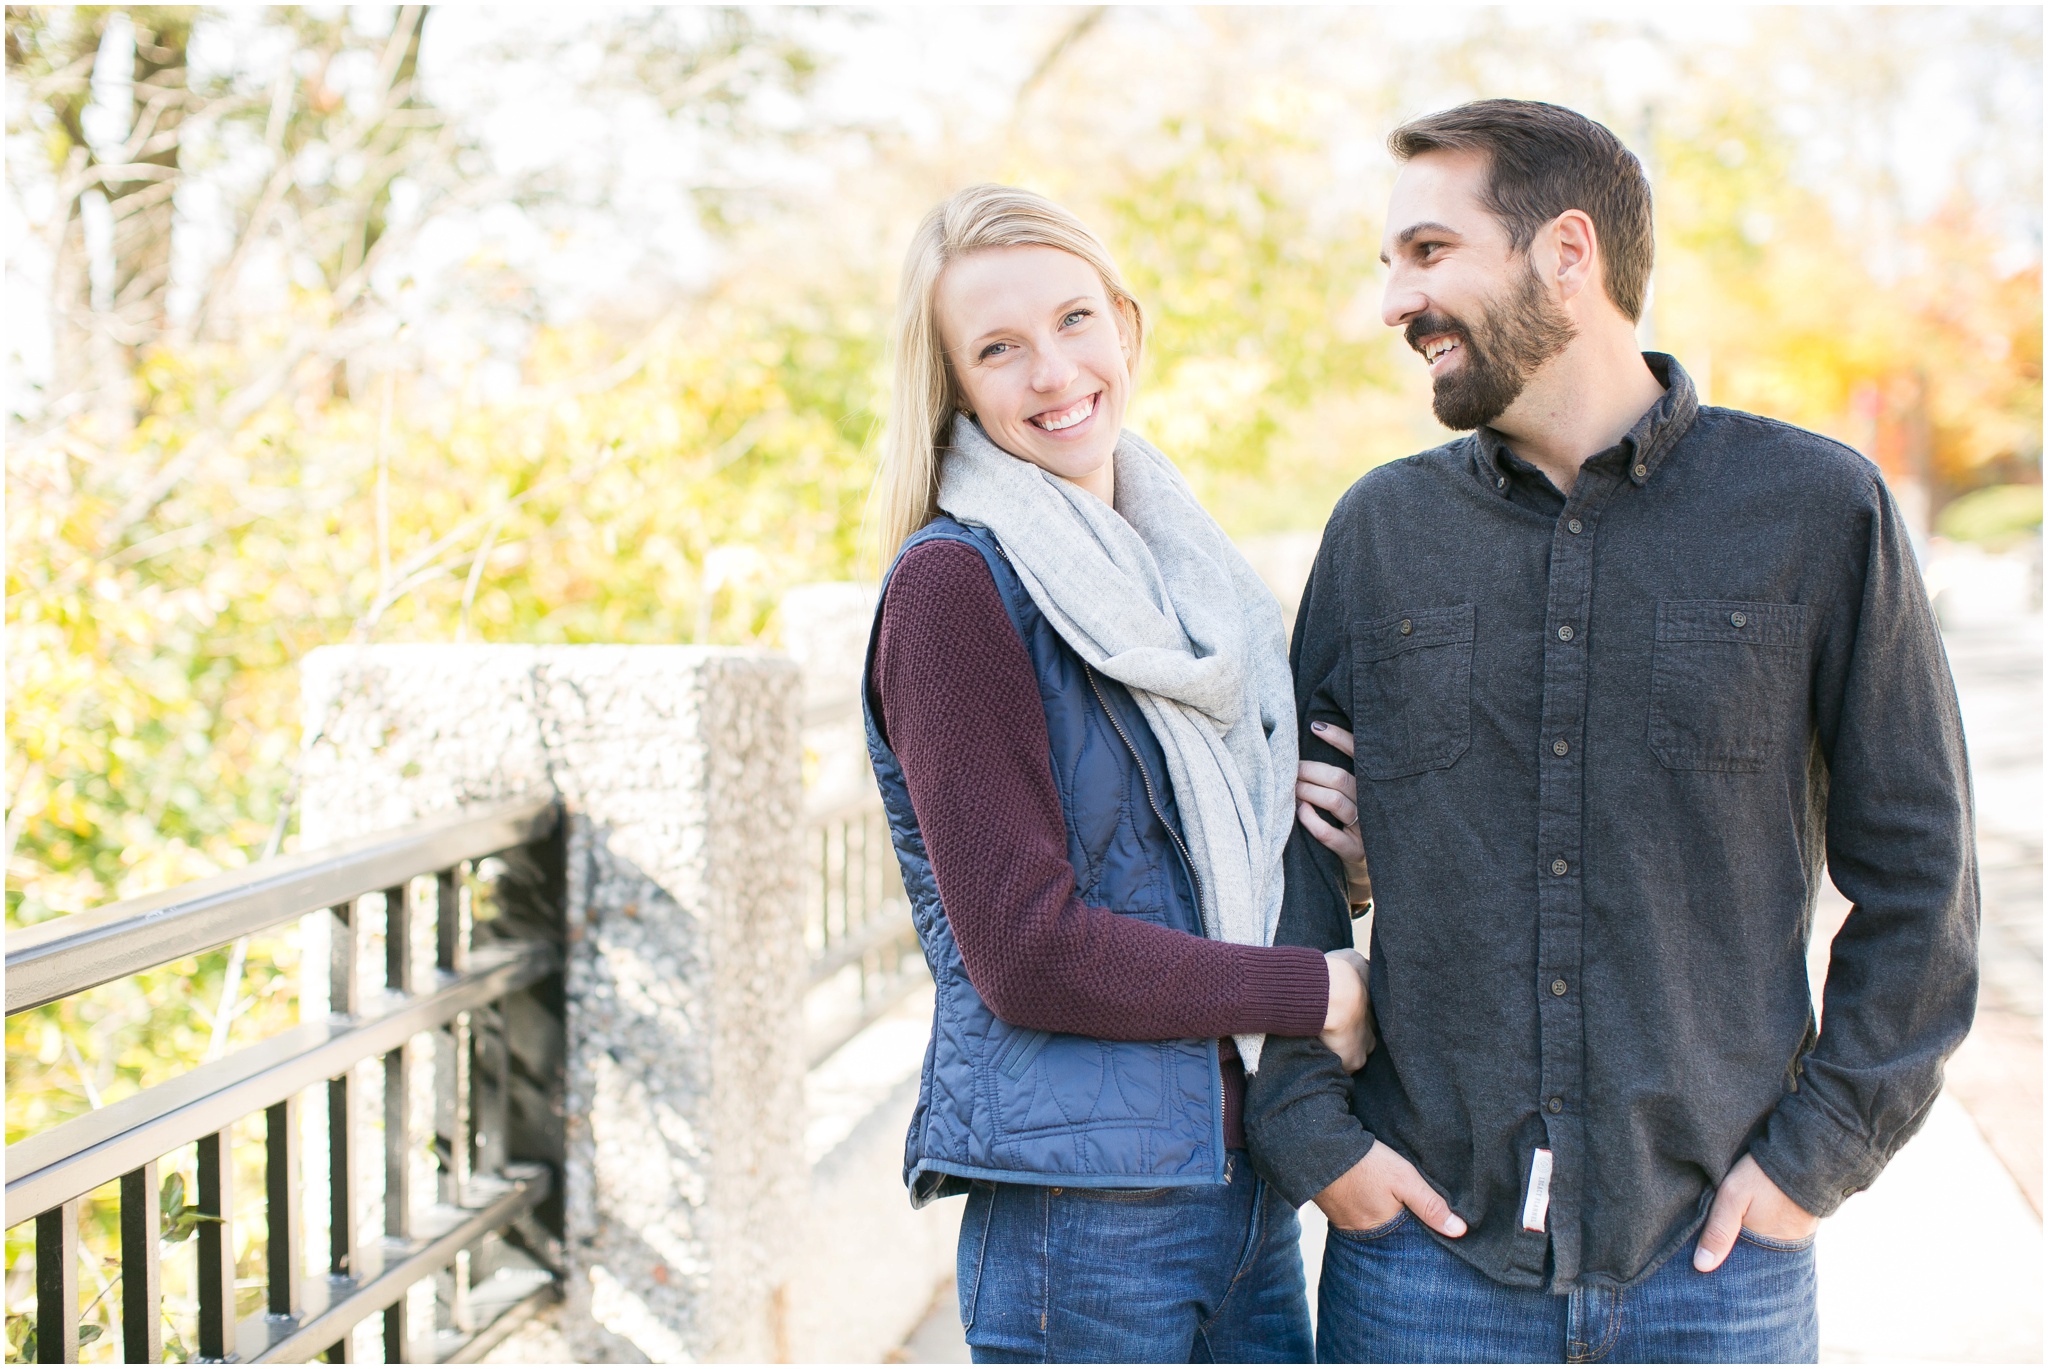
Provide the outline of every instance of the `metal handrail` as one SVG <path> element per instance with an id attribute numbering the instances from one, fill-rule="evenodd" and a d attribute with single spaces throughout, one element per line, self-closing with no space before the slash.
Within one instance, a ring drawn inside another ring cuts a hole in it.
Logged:
<path id="1" fill-rule="evenodd" d="M 468 968 L 418 997 L 391 997 L 360 1018 L 336 1017 L 291 1028 L 254 1045 L 6 1147 L 6 1225 L 10 1227 L 120 1177 L 143 1164 L 321 1082 L 474 1009 L 539 981 L 559 966 L 554 946 L 520 941 L 475 951 Z"/>
<path id="2" fill-rule="evenodd" d="M 415 874 L 486 856 L 546 837 L 558 819 L 555 799 L 544 794 L 470 810 L 399 833 L 384 833 L 318 851 L 280 857 L 144 896 L 8 932 L 5 941 L 5 1013 L 11 1016 L 109 982 L 230 943 L 237 938 L 402 882 Z"/>

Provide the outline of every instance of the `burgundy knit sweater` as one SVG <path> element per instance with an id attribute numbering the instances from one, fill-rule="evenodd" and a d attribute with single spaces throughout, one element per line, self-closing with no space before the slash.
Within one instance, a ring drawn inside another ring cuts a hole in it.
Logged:
<path id="1" fill-rule="evenodd" d="M 942 900 L 970 982 L 995 1014 L 1015 1026 L 1122 1041 L 1217 1036 L 1223 1045 L 1226 1143 L 1242 1146 L 1240 1112 L 1244 1075 L 1229 1034 L 1249 1031 L 1301 1037 L 1319 1035 L 1328 1007 L 1328 973 L 1322 955 L 1310 948 L 1241 946 L 1217 942 L 1086 904 L 1079 899 L 1050 761 L 1050 742 L 1033 667 L 980 554 L 957 542 L 921 544 L 901 559 L 888 585 L 873 674 L 888 740 L 902 767 Z"/>

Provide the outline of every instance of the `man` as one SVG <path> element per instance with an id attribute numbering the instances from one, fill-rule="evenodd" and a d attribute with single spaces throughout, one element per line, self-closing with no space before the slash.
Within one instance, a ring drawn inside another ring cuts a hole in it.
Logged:
<path id="1" fill-rule="evenodd" d="M 1974 1010 L 1978 908 L 1967 772 L 1952 682 L 1904 527 L 1875 467 L 1838 443 L 1750 414 L 1704 407 L 1679 364 L 1634 342 L 1652 264 L 1651 199 L 1640 165 L 1605 127 L 1555 105 L 1487 100 L 1408 123 L 1389 140 L 1402 167 L 1386 221 L 1384 317 L 1429 364 L 1439 420 L 1473 435 L 1367 474 L 1336 508 L 1301 605 L 1293 649 L 1304 758 L 1349 765 L 1342 782 L 1304 792 L 1351 829 L 1358 862 L 1348 871 L 1312 835 L 1328 827 L 1308 805 L 1291 847 L 1281 940 L 1327 948 L 1350 943 L 1346 874 L 1374 892 L 1370 982 L 1382 1047 L 1354 1080 L 1316 1043 L 1271 1041 L 1247 1098 L 1246 1131 L 1260 1168 L 1292 1201 L 1317 1201 L 1332 1223 L 1321 1283 L 1318 1358 L 1337 1361 L 1815 1360 L 1818 1348 L 1812 1240 L 1819 1220 L 1869 1183 L 1922 1121 Z M 1835 939 L 1818 1022 L 1804 962 L 1822 863 L 1855 908 Z"/>

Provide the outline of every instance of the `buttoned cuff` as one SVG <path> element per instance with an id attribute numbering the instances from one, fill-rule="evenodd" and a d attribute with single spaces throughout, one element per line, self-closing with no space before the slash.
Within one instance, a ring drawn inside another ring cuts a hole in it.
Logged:
<path id="1" fill-rule="evenodd" d="M 1790 1199 L 1815 1217 L 1830 1216 L 1846 1198 L 1870 1186 L 1885 1164 L 1861 1134 L 1840 1122 L 1809 1090 L 1786 1095 L 1768 1119 L 1762 1136 L 1751 1146 L 1749 1154 L 1772 1182 Z"/>

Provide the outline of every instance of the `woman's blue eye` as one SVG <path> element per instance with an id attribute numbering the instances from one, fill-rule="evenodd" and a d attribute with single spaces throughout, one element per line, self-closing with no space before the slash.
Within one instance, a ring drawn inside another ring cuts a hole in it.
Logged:
<path id="1" fill-rule="evenodd" d="M 1071 326 L 1075 320 L 1082 319 L 1090 316 L 1092 311 L 1083 309 L 1070 312 L 1062 321 L 1062 326 Z"/>
<path id="2" fill-rule="evenodd" d="M 983 360 L 994 355 L 999 351 L 1007 348 L 1008 344 L 996 343 L 984 348 L 980 355 Z"/>

